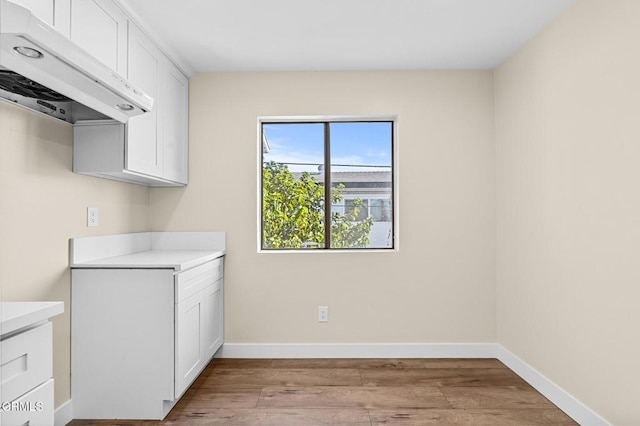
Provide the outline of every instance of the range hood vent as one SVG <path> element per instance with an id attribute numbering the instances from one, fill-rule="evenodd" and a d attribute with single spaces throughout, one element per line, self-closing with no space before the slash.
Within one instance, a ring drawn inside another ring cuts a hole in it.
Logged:
<path id="1" fill-rule="evenodd" d="M 100 62 L 67 38 L 36 17 L 28 10 L 7 0 L 0 0 L 0 97 L 23 106 L 71 123 L 79 121 L 113 119 L 123 123 L 130 118 L 152 110 L 154 100 Z"/>

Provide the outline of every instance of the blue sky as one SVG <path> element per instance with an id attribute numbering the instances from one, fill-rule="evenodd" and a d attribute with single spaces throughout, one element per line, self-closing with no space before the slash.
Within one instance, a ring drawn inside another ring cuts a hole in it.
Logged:
<path id="1" fill-rule="evenodd" d="M 391 144 L 392 122 L 340 122 L 330 124 L 331 146 L 331 164 L 391 166 L 392 159 L 391 150 Z M 263 128 L 270 147 L 270 152 L 264 155 L 264 160 L 286 163 L 309 163 L 322 164 L 324 157 L 324 125 L 320 123 L 301 124 L 297 123 L 279 123 L 277 124 L 264 124 Z M 390 170 L 386 168 L 381 169 L 354 167 L 333 167 L 333 171 L 359 170 L 357 171 Z M 302 166 L 288 165 L 291 171 L 316 171 L 318 166 Z"/>

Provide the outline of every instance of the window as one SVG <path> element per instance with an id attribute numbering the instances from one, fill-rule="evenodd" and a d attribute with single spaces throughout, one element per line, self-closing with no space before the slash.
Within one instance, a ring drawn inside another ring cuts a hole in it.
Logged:
<path id="1" fill-rule="evenodd" d="M 260 246 L 261 250 L 394 249 L 394 120 L 361 120 L 301 121 L 260 119 Z"/>

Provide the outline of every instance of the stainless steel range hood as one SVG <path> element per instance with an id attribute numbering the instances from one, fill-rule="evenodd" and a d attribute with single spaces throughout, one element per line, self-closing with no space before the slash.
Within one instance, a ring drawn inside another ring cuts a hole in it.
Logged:
<path id="1" fill-rule="evenodd" d="M 153 106 L 153 99 L 111 70 L 67 38 L 33 15 L 30 11 L 7 0 L 0 0 L 0 97 L 71 123 L 79 121 L 111 118 L 124 123 L 130 118 L 151 110 Z"/>

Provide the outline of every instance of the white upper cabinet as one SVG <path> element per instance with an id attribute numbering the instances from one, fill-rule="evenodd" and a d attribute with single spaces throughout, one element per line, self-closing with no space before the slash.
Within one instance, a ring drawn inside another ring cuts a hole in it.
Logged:
<path id="1" fill-rule="evenodd" d="M 187 183 L 188 177 L 188 80 L 177 67 L 166 59 L 160 75 L 160 82 L 163 90 L 159 93 L 158 102 L 158 120 L 160 127 L 160 137 L 163 148 L 163 176 L 170 180 Z"/>
<path id="2" fill-rule="evenodd" d="M 182 186 L 188 184 L 188 79 L 152 40 L 130 18 L 114 0 L 10 0 L 29 9 L 35 15 L 62 33 L 105 65 L 122 76 L 154 99 L 153 109 L 140 116 L 132 118 L 124 125 L 116 122 L 88 122 L 76 123 L 74 130 L 74 147 L 73 170 L 78 173 L 152 186 Z"/>
<path id="3" fill-rule="evenodd" d="M 36 16 L 70 39 L 114 71 L 126 76 L 127 46 L 127 28 L 128 18 L 112 0 L 9 0 L 28 9 Z"/>
<path id="4" fill-rule="evenodd" d="M 124 76 L 127 70 L 127 30 L 128 20 L 126 15 L 110 0 L 70 0 L 70 39 L 113 70 Z"/>
<path id="5" fill-rule="evenodd" d="M 154 109 L 149 113 L 130 119 L 127 125 L 127 153 L 126 158 L 127 168 L 131 171 L 160 177 L 165 180 L 185 184 L 188 180 L 188 80 L 182 73 L 156 46 L 138 27 L 130 22 L 129 39 L 128 79 L 155 99 Z"/>
<path id="6" fill-rule="evenodd" d="M 126 126 L 127 134 L 126 166 L 128 170 L 155 176 L 161 176 L 163 169 L 163 151 L 161 142 L 158 137 L 158 112 L 162 105 L 159 89 L 160 68 L 163 61 L 163 56 L 159 49 L 147 38 L 137 26 L 131 24 L 129 30 L 129 55 L 128 80 L 149 95 L 154 98 L 155 102 L 153 110 L 140 116 L 130 119 Z"/>
<path id="7" fill-rule="evenodd" d="M 74 131 L 74 146 L 73 169 L 78 173 L 152 186 L 182 186 L 188 184 L 188 80 L 180 71 L 138 27 L 130 22 L 129 27 L 128 66 L 127 79 L 155 99 L 153 110 L 131 119 L 125 124 L 110 122 L 91 122 L 76 124 Z"/>
<path id="8" fill-rule="evenodd" d="M 22 6 L 28 9 L 36 16 L 41 19 L 46 23 L 51 26 L 55 26 L 54 4 L 54 0 L 11 0 L 12 2 Z"/>

